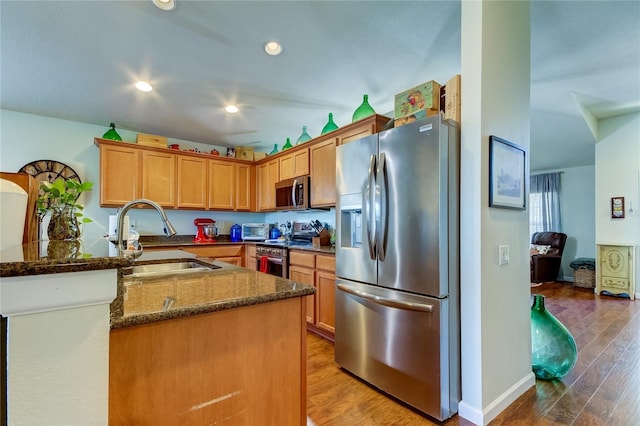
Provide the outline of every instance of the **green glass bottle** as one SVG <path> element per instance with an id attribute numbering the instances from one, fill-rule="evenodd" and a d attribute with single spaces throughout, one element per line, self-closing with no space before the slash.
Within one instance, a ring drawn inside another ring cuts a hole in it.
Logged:
<path id="1" fill-rule="evenodd" d="M 122 139 L 115 129 L 115 125 L 112 121 L 112 123 L 110 123 L 110 128 L 103 136 L 104 139 L 116 140 L 117 141 L 122 141 Z"/>
<path id="2" fill-rule="evenodd" d="M 296 142 L 296 146 L 297 145 L 301 144 L 312 139 L 310 135 L 307 132 L 307 126 L 303 124 L 303 128 L 302 133 L 298 138 Z"/>
<path id="3" fill-rule="evenodd" d="M 352 118 L 352 123 L 375 114 L 375 112 L 368 102 L 368 95 L 364 94 L 362 103 L 354 112 Z"/>
<path id="4" fill-rule="evenodd" d="M 328 121 L 326 125 L 322 128 L 321 134 L 325 134 L 335 130 L 339 128 L 338 127 L 335 123 L 333 119 L 333 114 L 329 113 L 328 117 Z"/>
<path id="5" fill-rule="evenodd" d="M 532 358 L 532 369 L 536 377 L 540 379 L 549 380 L 563 377 L 575 366 L 577 359 L 577 348 L 574 338 L 566 327 L 545 308 L 543 295 L 535 294 L 531 312 L 531 336 Z"/>
<path id="6" fill-rule="evenodd" d="M 293 146 L 290 141 L 290 138 L 287 138 L 285 143 L 282 149 L 282 151 L 292 148 Z"/>
<path id="7" fill-rule="evenodd" d="M 268 155 L 274 155 L 278 153 L 278 145 L 276 144 L 274 144 L 274 148 L 273 149 Z"/>

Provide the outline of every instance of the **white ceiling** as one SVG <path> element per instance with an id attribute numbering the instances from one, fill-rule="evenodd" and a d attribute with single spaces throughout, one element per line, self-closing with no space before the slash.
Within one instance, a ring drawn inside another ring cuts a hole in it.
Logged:
<path id="1" fill-rule="evenodd" d="M 112 121 L 121 128 L 207 144 L 229 146 L 250 144 L 268 150 L 276 143 L 281 147 L 288 136 L 295 142 L 305 124 L 312 136 L 318 136 L 331 111 L 338 126 L 346 125 L 366 92 L 375 111 L 383 114 L 392 112 L 394 94 L 431 79 L 443 84 L 460 70 L 460 1 L 284 1 L 178 1 L 174 12 L 159 11 L 150 1 L 0 1 L 1 28 L 1 106 L 6 109 L 106 126 Z M 579 111 L 577 100 L 599 119 L 640 110 L 640 1 L 532 1 L 531 74 L 531 170 L 538 170 L 594 164 L 594 139 Z M 284 52 L 279 57 L 268 57 L 261 48 L 268 38 L 284 43 Z M 137 78 L 151 81 L 155 90 L 148 94 L 137 92 L 133 85 Z M 222 111 L 227 102 L 236 102 L 242 110 L 233 116 Z"/>

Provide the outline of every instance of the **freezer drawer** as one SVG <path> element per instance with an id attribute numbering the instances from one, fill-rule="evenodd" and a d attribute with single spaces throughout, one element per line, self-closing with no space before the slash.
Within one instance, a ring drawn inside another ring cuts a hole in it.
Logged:
<path id="1" fill-rule="evenodd" d="M 393 290 L 338 279 L 336 283 L 336 314 L 335 357 L 338 364 L 376 387 L 439 420 L 447 419 L 457 412 L 459 397 L 459 356 L 456 350 L 451 350 L 448 323 L 448 299 L 439 299 L 409 294 Z"/>

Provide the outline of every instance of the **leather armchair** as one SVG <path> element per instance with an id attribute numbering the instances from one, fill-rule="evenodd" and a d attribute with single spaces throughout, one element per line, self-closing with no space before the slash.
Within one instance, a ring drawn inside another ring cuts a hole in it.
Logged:
<path id="1" fill-rule="evenodd" d="M 546 254 L 532 254 L 530 263 L 531 273 L 531 282 L 543 282 L 556 281 L 559 273 L 561 263 L 562 255 L 567 238 L 567 234 L 556 232 L 538 232 L 533 234 L 531 241 L 531 245 L 546 245 L 551 247 Z"/>

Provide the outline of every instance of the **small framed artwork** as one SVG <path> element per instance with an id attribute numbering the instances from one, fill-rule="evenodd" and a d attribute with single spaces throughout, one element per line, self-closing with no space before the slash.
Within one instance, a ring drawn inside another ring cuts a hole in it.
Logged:
<path id="1" fill-rule="evenodd" d="M 611 219 L 624 219 L 625 215 L 624 197 L 611 197 Z"/>
<path id="2" fill-rule="evenodd" d="M 525 210 L 525 187 L 526 153 L 525 149 L 511 142 L 495 136 L 490 136 L 489 145 L 489 207 L 495 207 L 520 210 Z"/>

